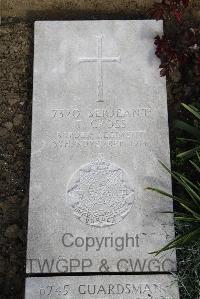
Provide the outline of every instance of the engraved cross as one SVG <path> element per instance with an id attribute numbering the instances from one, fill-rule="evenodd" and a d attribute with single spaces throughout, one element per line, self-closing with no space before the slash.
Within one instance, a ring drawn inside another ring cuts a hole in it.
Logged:
<path id="1" fill-rule="evenodd" d="M 88 62 L 96 62 L 97 64 L 97 72 L 98 70 L 97 77 L 97 102 L 103 102 L 103 62 L 119 62 L 119 64 L 121 60 L 120 56 L 114 57 L 104 57 L 102 52 L 102 43 L 103 37 L 101 36 L 97 36 L 97 56 L 95 57 L 85 57 L 79 58 L 79 63 Z"/>

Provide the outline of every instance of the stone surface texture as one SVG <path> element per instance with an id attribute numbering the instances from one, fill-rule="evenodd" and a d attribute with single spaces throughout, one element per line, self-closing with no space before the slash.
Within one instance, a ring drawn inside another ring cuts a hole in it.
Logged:
<path id="1" fill-rule="evenodd" d="M 29 278 L 26 279 L 26 286 L 25 299 L 53 298 L 68 299 L 81 299 L 85 298 L 104 299 L 146 299 L 150 298 L 155 299 L 179 299 L 179 296 L 177 287 L 177 283 L 174 277 L 170 275 L 141 275 L 127 276 L 119 275 L 117 276 L 89 276 L 63 277 Z"/>
<path id="2" fill-rule="evenodd" d="M 27 256 L 27 273 L 84 272 L 126 271 L 133 272 L 147 271 L 152 272 L 175 271 L 175 253 L 168 252 L 156 258 L 148 253 L 159 249 L 174 237 L 173 215 L 160 212 L 172 211 L 172 202 L 144 189 L 149 186 L 157 186 L 171 192 L 171 179 L 160 165 L 158 159 L 169 166 L 170 162 L 168 131 L 168 121 L 165 79 L 159 77 L 158 69 L 159 63 L 154 54 L 153 39 L 156 34 L 162 33 L 162 22 L 150 21 L 111 21 L 75 21 L 35 22 L 34 79 L 32 134 L 32 145 Z"/>

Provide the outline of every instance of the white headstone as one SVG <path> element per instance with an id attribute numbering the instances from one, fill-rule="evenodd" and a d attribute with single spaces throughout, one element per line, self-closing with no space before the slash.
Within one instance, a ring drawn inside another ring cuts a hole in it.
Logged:
<path id="1" fill-rule="evenodd" d="M 172 211 L 172 201 L 144 190 L 149 186 L 158 186 L 171 193 L 171 180 L 159 164 L 158 159 L 170 166 L 167 107 L 165 79 L 159 77 L 159 62 L 155 55 L 153 42 L 155 35 L 162 33 L 162 23 L 150 20 L 134 21 L 113 21 L 75 21 L 35 22 L 34 80 L 30 193 L 27 260 L 27 273 L 87 272 L 164 272 L 176 270 L 175 253 L 168 252 L 155 258 L 148 253 L 159 249 L 174 237 L 173 215 L 160 212 Z"/>
<path id="2" fill-rule="evenodd" d="M 131 276 L 131 275 L 104 276 L 78 276 L 58 277 L 28 278 L 26 281 L 26 292 L 25 299 L 45 299 L 50 298 L 57 299 L 55 298 L 66 299 L 82 299 L 86 298 L 97 299 L 145 299 L 149 298 L 154 299 L 179 299 L 177 284 L 175 278 L 170 275 L 142 275 L 138 276 L 138 275 Z"/>

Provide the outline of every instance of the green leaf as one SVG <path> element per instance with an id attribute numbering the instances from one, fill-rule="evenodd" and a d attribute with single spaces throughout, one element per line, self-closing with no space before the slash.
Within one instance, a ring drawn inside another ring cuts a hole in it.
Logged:
<path id="1" fill-rule="evenodd" d="M 182 176 L 178 173 L 174 171 L 172 172 L 163 162 L 159 161 L 159 162 L 166 171 L 178 182 L 182 185 L 184 186 L 184 184 L 181 179 L 181 177 L 184 177 Z"/>
<path id="2" fill-rule="evenodd" d="M 152 252 L 149 254 L 156 254 L 156 256 L 165 251 L 179 247 L 181 247 L 189 244 L 190 243 L 195 241 L 199 239 L 200 235 L 200 229 L 199 227 L 196 229 L 190 230 L 188 233 L 181 235 L 177 237 L 176 238 L 161 249 L 157 251 Z"/>
<path id="3" fill-rule="evenodd" d="M 160 194 L 168 197 L 178 202 L 186 209 L 191 213 L 197 214 L 196 213 L 193 209 L 193 208 L 196 209 L 196 207 L 193 207 L 195 206 L 191 203 L 192 202 L 184 199 L 181 199 L 181 198 L 171 195 L 171 194 L 156 188 L 153 188 L 150 187 L 146 188 L 146 190 L 150 190 L 156 192 Z"/>
<path id="4" fill-rule="evenodd" d="M 198 186 L 193 183 L 188 179 L 186 177 L 175 172 L 174 173 L 178 175 L 179 175 L 181 179 L 185 180 L 190 186 L 198 191 L 199 191 L 199 188 L 197 187 Z M 184 184 L 183 185 L 184 187 Z"/>
<path id="5" fill-rule="evenodd" d="M 197 164 L 190 160 L 190 162 L 199 173 L 200 173 L 200 168 Z"/>
<path id="6" fill-rule="evenodd" d="M 185 181 L 185 189 L 192 198 L 200 208 L 200 196 L 189 186 L 184 179 L 183 177 L 182 181 L 183 180 L 184 183 Z"/>
<path id="7" fill-rule="evenodd" d="M 190 142 L 199 143 L 199 140 L 195 139 L 185 138 L 179 138 L 181 137 L 177 138 L 177 140 L 186 142 Z"/>
<path id="8" fill-rule="evenodd" d="M 187 206 L 183 204 L 182 205 L 183 209 L 184 208 L 189 212 L 195 217 L 198 217 L 199 213 L 198 215 L 199 212 L 195 212 L 193 208 L 194 208 L 195 208 L 193 204 L 193 206 L 192 210 L 187 204 Z"/>
<path id="9" fill-rule="evenodd" d="M 200 153 L 198 151 L 196 153 L 198 158 L 199 164 L 200 162 Z"/>
<path id="10" fill-rule="evenodd" d="M 187 217 L 175 216 L 175 220 L 179 221 L 188 222 L 193 222 L 191 223 L 196 222 L 200 222 L 200 218 L 198 219 L 199 218 Z"/>
<path id="11" fill-rule="evenodd" d="M 178 173 L 174 172 L 173 172 L 164 164 L 160 161 L 159 162 L 168 173 L 170 173 L 173 178 L 177 181 L 185 188 L 187 188 L 187 186 L 185 182 L 183 180 L 184 178 L 187 182 L 187 180 L 188 179 Z M 189 180 L 188 181 L 189 182 L 192 184 Z"/>
<path id="12" fill-rule="evenodd" d="M 200 120 L 200 111 L 197 111 L 199 110 L 194 107 L 195 106 L 189 105 L 187 105 L 183 103 L 182 102 L 182 106 L 190 112 L 197 118 Z"/>
<path id="13" fill-rule="evenodd" d="M 195 215 L 197 216 L 191 217 L 190 215 L 182 213 L 175 213 L 175 218 L 174 216 L 175 220 L 176 220 L 192 222 L 200 222 L 200 214 Z"/>
<path id="14" fill-rule="evenodd" d="M 200 146 L 198 146 L 194 148 L 184 152 L 177 155 L 178 158 L 184 158 L 188 157 L 188 158 L 194 155 L 195 155 L 196 152 L 200 150 Z"/>
<path id="15" fill-rule="evenodd" d="M 174 122 L 176 128 L 183 130 L 199 139 L 200 139 L 200 130 L 198 128 L 186 123 L 186 122 L 178 120 L 176 122 L 175 120 L 175 124 Z"/>

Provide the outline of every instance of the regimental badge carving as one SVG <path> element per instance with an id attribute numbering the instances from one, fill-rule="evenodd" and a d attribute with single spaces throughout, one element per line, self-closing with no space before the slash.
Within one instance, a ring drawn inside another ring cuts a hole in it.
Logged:
<path id="1" fill-rule="evenodd" d="M 124 170 L 101 157 L 96 160 L 86 165 L 82 166 L 79 170 L 75 172 L 70 181 L 67 188 L 67 201 L 71 207 L 76 217 L 81 221 L 86 224 L 93 226 L 101 227 L 113 225 L 119 222 L 126 217 L 132 206 L 134 198 L 134 190 L 130 187 L 130 183 L 128 181 L 128 177 Z"/>

